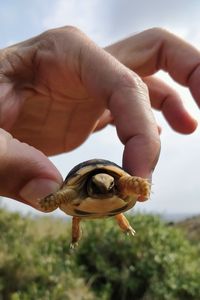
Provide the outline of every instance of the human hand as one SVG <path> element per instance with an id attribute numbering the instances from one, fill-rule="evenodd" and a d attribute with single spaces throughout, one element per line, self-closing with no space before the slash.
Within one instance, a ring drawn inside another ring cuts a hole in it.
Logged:
<path id="1" fill-rule="evenodd" d="M 59 172 L 48 159 L 45 155 L 53 155 L 74 149 L 82 143 L 95 129 L 99 129 L 112 120 L 106 111 L 110 111 L 115 122 L 119 138 L 125 146 L 124 155 L 124 166 L 126 170 L 139 176 L 148 177 L 154 168 L 159 154 L 160 144 L 157 126 L 152 113 L 147 89 L 141 78 L 102 49 L 98 47 L 87 37 L 77 29 L 70 27 L 66 27 L 48 31 L 36 37 L 16 45 L 7 48 L 0 51 L 0 124 L 1 128 L 0 133 L 0 195 L 13 198 L 38 208 L 37 200 L 56 190 L 62 182 Z"/>
<path id="2" fill-rule="evenodd" d="M 168 85 L 161 80 L 151 75 L 160 70 L 164 70 L 177 82 L 185 86 L 189 87 L 191 93 L 200 107 L 200 52 L 191 45 L 187 43 L 183 40 L 165 30 L 158 28 L 154 28 L 142 32 L 105 48 L 105 50 L 117 58 L 122 63 L 142 77 L 143 81 L 147 84 L 149 91 L 151 106 L 156 109 L 161 111 L 173 129 L 180 133 L 187 134 L 191 133 L 196 129 L 197 123 L 184 107 L 178 93 Z"/>

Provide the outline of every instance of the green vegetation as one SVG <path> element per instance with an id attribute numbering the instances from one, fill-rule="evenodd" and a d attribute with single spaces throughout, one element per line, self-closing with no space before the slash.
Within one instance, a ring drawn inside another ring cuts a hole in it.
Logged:
<path id="1" fill-rule="evenodd" d="M 184 229 L 166 225 L 159 217 L 139 214 L 128 218 L 137 233 L 134 238 L 123 235 L 115 224 L 114 220 L 109 219 L 83 222 L 83 238 L 78 249 L 71 252 L 69 248 L 71 225 L 63 220 L 47 217 L 34 219 L 27 217 L 23 217 L 16 213 L 11 213 L 1 209 L 0 215 L 0 300 L 69 300 L 108 300 L 112 299 L 121 300 L 131 299 L 136 300 L 181 300 L 200 299 L 200 263 L 198 238 L 188 239 L 188 232 Z"/>

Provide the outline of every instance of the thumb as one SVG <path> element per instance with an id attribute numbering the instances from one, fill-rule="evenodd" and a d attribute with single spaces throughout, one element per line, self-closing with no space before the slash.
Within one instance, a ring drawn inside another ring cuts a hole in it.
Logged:
<path id="1" fill-rule="evenodd" d="M 15 139 L 7 132 L 0 128 L 0 195 L 3 196 L 15 199 L 22 202 L 39 209 L 38 200 L 39 199 L 57 190 L 63 181 L 59 172 L 43 153 L 31 146 Z"/>

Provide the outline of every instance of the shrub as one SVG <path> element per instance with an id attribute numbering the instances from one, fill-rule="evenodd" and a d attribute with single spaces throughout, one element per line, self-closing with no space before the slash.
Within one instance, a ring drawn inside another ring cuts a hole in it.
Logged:
<path id="1" fill-rule="evenodd" d="M 0 300 L 51 300 L 76 300 L 80 299 L 90 300 L 94 299 L 93 293 L 89 291 L 89 287 L 86 284 L 83 278 L 78 275 L 66 241 L 67 237 L 67 233 L 63 234 L 63 230 L 58 231 L 61 227 L 66 229 L 66 222 L 49 218 L 37 219 L 25 218 L 19 215 L 0 210 L 0 230 L 1 234 L 0 239 Z M 80 291 L 82 298 L 79 298 Z"/>
<path id="2" fill-rule="evenodd" d="M 67 223 L 62 220 L 49 217 L 35 219 L 21 216 L 16 213 L 11 213 L 0 209 L 0 300 L 79 300 L 108 300 L 117 299 L 124 300 L 128 299 L 159 300 L 200 299 L 200 289 L 199 285 L 200 279 L 198 247 L 187 239 L 183 231 L 166 225 L 159 217 L 144 215 L 137 215 L 129 218 L 137 232 L 136 237 L 128 237 L 122 234 L 112 219 L 85 222 L 83 238 L 77 250 L 72 253 L 69 248 L 71 229 Z"/>
<path id="3" fill-rule="evenodd" d="M 135 237 L 127 237 L 121 234 L 115 224 L 110 220 L 101 220 L 86 224 L 85 235 L 86 235 L 81 243 L 80 248 L 77 252 L 77 262 L 80 267 L 83 276 L 92 282 L 92 287 L 98 295 L 107 299 L 154 299 L 172 300 L 175 299 L 200 299 L 200 273 L 199 269 L 200 261 L 196 248 L 191 245 L 186 239 L 182 231 L 166 225 L 159 217 L 143 215 L 138 215 L 130 218 L 130 223 L 134 225 L 137 233 Z"/>

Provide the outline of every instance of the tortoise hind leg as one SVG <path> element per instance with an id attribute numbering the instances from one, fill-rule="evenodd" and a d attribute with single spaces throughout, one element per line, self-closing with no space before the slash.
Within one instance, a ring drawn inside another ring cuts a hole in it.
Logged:
<path id="1" fill-rule="evenodd" d="M 131 226 L 128 221 L 126 217 L 121 213 L 121 214 L 116 215 L 115 217 L 117 221 L 119 226 L 124 233 L 133 235 L 134 237 L 135 231 Z"/>
<path id="2" fill-rule="evenodd" d="M 80 240 L 81 236 L 81 229 L 80 224 L 81 218 L 76 216 L 75 215 L 72 219 L 72 241 L 70 245 L 70 248 L 73 249 L 78 246 L 78 241 Z"/>

